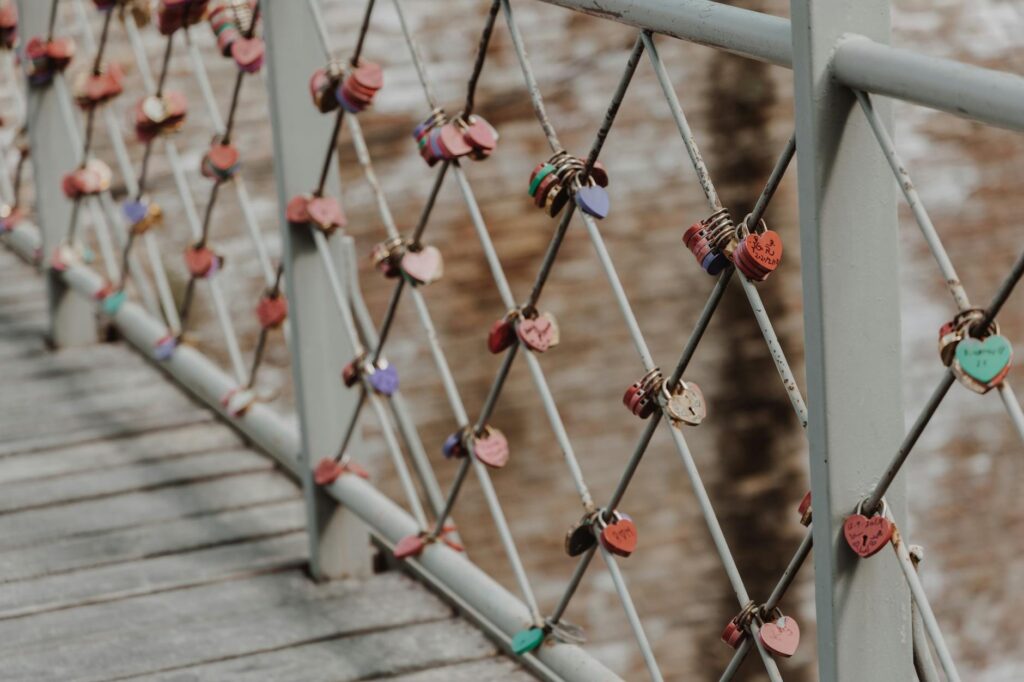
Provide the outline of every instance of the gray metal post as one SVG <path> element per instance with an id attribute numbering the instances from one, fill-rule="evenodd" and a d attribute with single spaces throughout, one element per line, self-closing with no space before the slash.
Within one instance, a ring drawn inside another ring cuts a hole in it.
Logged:
<path id="1" fill-rule="evenodd" d="M 330 285 L 309 231 L 290 229 L 284 214 L 289 197 L 316 189 L 334 118 L 318 113 L 310 100 L 307 85 L 312 72 L 325 62 L 308 5 L 290 0 L 263 0 L 263 20 L 267 48 L 268 92 L 287 290 L 290 308 L 291 356 L 302 443 L 300 467 L 307 505 L 312 575 L 317 579 L 367 574 L 371 569 L 368 529 L 353 515 L 345 512 L 320 491 L 312 479 L 312 468 L 320 458 L 335 455 L 351 410 L 356 406 L 353 394 L 345 389 L 339 377 L 343 366 L 355 354 L 330 294 Z M 347 264 L 340 239 L 329 240 L 336 268 L 344 274 Z M 338 170 L 333 168 L 326 187 L 327 193 L 339 196 Z M 356 433 L 348 448 L 358 451 L 361 443 Z"/>
<path id="2" fill-rule="evenodd" d="M 56 84 L 44 87 L 30 89 L 27 107 L 36 208 L 42 239 L 42 266 L 48 270 L 53 250 L 66 239 L 71 219 L 71 202 L 65 197 L 61 188 L 61 179 L 64 173 L 74 169 L 79 151 L 73 143 L 62 109 Z M 49 305 L 49 339 L 55 347 L 83 345 L 97 342 L 97 330 L 93 305 L 72 293 L 58 274 L 49 271 L 46 279 Z M 18 0 L 21 42 L 22 47 L 32 36 L 46 34 L 49 25 L 50 3 L 37 0 Z"/>
<path id="3" fill-rule="evenodd" d="M 815 516 L 813 528 L 820 680 L 824 681 L 913 680 L 909 591 L 889 551 L 866 560 L 855 557 L 842 536 L 842 521 L 869 492 L 903 436 L 896 190 L 866 120 L 857 113 L 854 95 L 832 79 L 830 62 L 836 41 L 843 33 L 858 32 L 880 42 L 889 42 L 889 0 L 791 0 L 799 182 L 811 473 Z M 899 479 L 888 495 L 889 506 L 899 519 L 905 518 L 904 487 Z M 883 111 L 883 118 L 888 124 L 890 111 Z"/>

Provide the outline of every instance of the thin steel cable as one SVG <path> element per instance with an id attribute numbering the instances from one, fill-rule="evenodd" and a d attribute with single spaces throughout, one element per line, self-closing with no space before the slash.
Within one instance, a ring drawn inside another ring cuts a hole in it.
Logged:
<path id="1" fill-rule="evenodd" d="M 615 558 L 603 546 L 599 546 L 599 551 L 605 563 L 612 580 L 614 588 L 620 597 L 629 625 L 639 646 L 646 667 L 651 678 L 655 682 L 663 682 L 663 677 L 641 621 L 631 598 L 623 576 Z"/>
<path id="2" fill-rule="evenodd" d="M 509 0 L 501 0 L 507 27 L 517 56 L 537 119 L 553 152 L 560 152 L 564 149 L 548 116 L 539 87 L 526 53 L 526 49 L 517 23 L 514 16 Z"/>
<path id="3" fill-rule="evenodd" d="M 473 112 L 475 105 L 475 96 L 480 77 L 486 60 L 487 51 L 501 6 L 501 0 L 493 0 L 479 41 L 472 71 L 467 84 L 465 103 L 461 113 L 468 118 Z"/>

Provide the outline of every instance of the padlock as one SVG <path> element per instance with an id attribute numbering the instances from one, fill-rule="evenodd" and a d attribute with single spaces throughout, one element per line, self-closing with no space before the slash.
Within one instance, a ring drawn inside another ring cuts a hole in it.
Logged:
<path id="1" fill-rule="evenodd" d="M 286 208 L 286 219 L 295 226 L 301 225 L 306 226 L 311 225 L 322 231 L 327 236 L 331 236 L 335 230 L 346 227 L 347 219 L 339 202 L 332 197 L 305 195 L 297 195 L 291 198 Z"/>
<path id="2" fill-rule="evenodd" d="M 183 127 L 187 113 L 187 100 L 182 93 L 175 91 L 168 91 L 159 96 L 151 95 L 144 97 L 137 102 L 134 111 L 134 119 L 136 135 L 141 142 L 149 142 L 158 136 L 176 132 Z"/>
<path id="3" fill-rule="evenodd" d="M 94 196 L 110 189 L 112 178 L 112 173 L 109 167 L 99 159 L 90 159 L 82 166 L 65 175 L 62 181 L 62 188 L 65 195 L 72 200 L 87 196 Z"/>
<path id="4" fill-rule="evenodd" d="M 456 124 L 462 129 L 463 139 L 471 148 L 469 155 L 473 160 L 483 160 L 491 156 L 499 139 L 499 135 L 495 128 L 483 118 L 477 115 L 471 115 L 465 118 L 460 116 L 456 120 Z"/>
<path id="5" fill-rule="evenodd" d="M 800 515 L 800 523 L 805 526 L 809 526 L 812 522 L 811 491 L 807 491 L 801 501 L 798 507 L 798 511 Z"/>
<path id="6" fill-rule="evenodd" d="M 13 49 L 17 44 L 18 12 L 16 4 L 14 0 L 0 0 L 0 49 L 5 49 L 9 50 Z"/>
<path id="7" fill-rule="evenodd" d="M 493 468 L 502 468 L 507 464 L 510 454 L 509 445 L 505 436 L 501 431 L 488 425 L 484 427 L 482 433 L 474 434 L 469 438 L 470 448 L 475 457 L 486 465 Z"/>
<path id="8" fill-rule="evenodd" d="M 658 397 L 661 391 L 661 387 L 664 382 L 664 378 L 659 368 L 655 367 L 649 371 L 640 379 L 632 384 L 626 391 L 623 397 L 623 403 L 630 412 L 642 419 L 648 418 L 653 412 L 658 403 Z"/>
<path id="9" fill-rule="evenodd" d="M 447 459 L 460 458 L 466 455 L 465 441 L 470 427 L 465 426 L 448 435 L 442 445 L 442 453 Z"/>
<path id="10" fill-rule="evenodd" d="M 399 377 L 396 369 L 392 366 L 384 359 L 380 358 L 375 365 L 368 364 L 364 366 L 363 370 L 367 377 L 369 383 L 373 390 L 379 394 L 388 397 L 394 394 L 399 389 Z"/>
<path id="11" fill-rule="evenodd" d="M 233 41 L 230 49 L 232 57 L 240 70 L 248 74 L 256 73 L 261 69 L 264 62 L 266 49 L 264 41 L 258 37 L 240 37 Z"/>
<path id="12" fill-rule="evenodd" d="M 443 275 L 444 269 L 442 253 L 435 246 L 422 246 L 413 251 L 413 247 L 406 247 L 400 259 L 400 267 L 414 285 L 425 285 L 438 281 Z"/>
<path id="13" fill-rule="evenodd" d="M 360 60 L 341 80 L 335 94 L 338 102 L 348 113 L 356 114 L 366 109 L 371 104 L 374 97 L 383 85 L 383 73 L 381 68 L 378 64 L 365 60 Z"/>
<path id="14" fill-rule="evenodd" d="M 287 300 L 281 292 L 267 291 L 261 298 L 256 308 L 256 312 L 260 325 L 264 329 L 277 329 L 282 325 L 287 317 L 288 311 L 288 307 Z"/>
<path id="15" fill-rule="evenodd" d="M 488 350 L 493 354 L 497 354 L 512 346 L 516 342 L 516 337 L 515 321 L 519 314 L 519 311 L 514 309 L 508 312 L 506 316 L 494 322 L 489 330 L 487 342 Z"/>
<path id="16" fill-rule="evenodd" d="M 350 388 L 358 383 L 362 375 L 362 364 L 365 358 L 362 355 L 348 362 L 343 368 L 341 375 L 343 383 L 346 387 Z"/>
<path id="17" fill-rule="evenodd" d="M 206 13 L 208 0 L 160 0 L 157 7 L 157 27 L 162 35 L 168 36 L 180 29 L 191 26 L 202 21 Z"/>
<path id="18" fill-rule="evenodd" d="M 24 217 L 25 213 L 19 207 L 10 205 L 5 203 L 0 203 L 0 233 L 4 233 L 12 231 Z"/>
<path id="19" fill-rule="evenodd" d="M 56 74 L 64 71 L 72 60 L 75 54 L 75 44 L 71 39 L 59 37 L 48 40 L 38 36 L 30 39 L 25 48 L 26 69 L 29 85 L 37 87 L 48 85 Z"/>
<path id="20" fill-rule="evenodd" d="M 543 644 L 546 634 L 545 629 L 534 626 L 517 631 L 513 636 L 510 645 L 514 655 L 519 656 L 532 652 Z"/>
<path id="21" fill-rule="evenodd" d="M 680 380 L 674 390 L 670 391 L 667 382 L 662 381 L 660 400 L 666 414 L 674 425 L 684 424 L 694 426 L 699 425 L 706 417 L 706 404 L 701 388 L 694 382 L 687 382 Z"/>
<path id="22" fill-rule="evenodd" d="M 122 207 L 123 213 L 133 235 L 141 235 L 162 224 L 163 214 L 160 206 L 146 197 L 141 197 L 137 199 L 125 201 Z"/>
<path id="23" fill-rule="evenodd" d="M 82 72 L 76 77 L 73 89 L 76 104 L 84 111 L 89 111 L 115 98 L 123 92 L 123 70 L 119 63 L 113 62 L 100 72 Z"/>
<path id="24" fill-rule="evenodd" d="M 387 278 L 398 278 L 402 273 L 400 262 L 406 247 L 406 241 L 400 237 L 393 237 L 374 246 L 371 252 L 371 258 L 374 268 L 383 274 Z"/>
<path id="25" fill-rule="evenodd" d="M 368 479 L 370 474 L 366 469 L 354 462 L 350 461 L 344 456 L 340 459 L 325 457 L 320 460 L 314 470 L 314 481 L 316 485 L 322 486 L 329 485 L 334 482 L 341 476 L 345 474 L 353 474 L 361 478 Z"/>
<path id="26" fill-rule="evenodd" d="M 547 312 L 537 314 L 534 310 L 531 317 L 524 312 L 519 315 L 518 322 L 515 326 L 516 332 L 519 338 L 528 349 L 537 353 L 542 353 L 557 346 L 560 341 L 560 332 L 557 321 L 551 313 Z"/>
<path id="27" fill-rule="evenodd" d="M 250 31 L 254 16 L 255 0 L 227 0 L 220 3 L 210 11 L 208 16 L 210 25 L 216 39 L 218 47 L 224 57 L 232 56 L 232 45 Z"/>
<path id="28" fill-rule="evenodd" d="M 741 610 L 741 611 L 728 622 L 721 635 L 722 641 L 735 650 L 746 637 L 751 622 L 758 609 L 757 605 L 753 601 L 749 601 Z"/>
<path id="29" fill-rule="evenodd" d="M 179 344 L 179 339 L 175 334 L 171 333 L 157 340 L 154 345 L 154 358 L 161 361 L 169 360 L 173 355 Z"/>
<path id="30" fill-rule="evenodd" d="M 258 400 L 255 392 L 251 390 L 236 387 L 231 389 L 221 397 L 220 404 L 230 417 L 237 418 L 245 415 L 249 408 Z"/>
<path id="31" fill-rule="evenodd" d="M 729 265 L 729 258 L 735 247 L 735 225 L 727 209 L 721 208 L 705 219 L 690 226 L 683 234 L 683 242 L 692 253 L 699 264 L 709 275 L 717 275 Z"/>
<path id="32" fill-rule="evenodd" d="M 224 259 L 207 246 L 198 244 L 187 246 L 184 252 L 184 260 L 191 277 L 209 279 L 222 269 Z"/>
<path id="33" fill-rule="evenodd" d="M 596 516 L 602 512 L 587 513 L 577 522 L 569 528 L 564 539 L 564 548 L 567 554 L 571 557 L 582 555 L 597 543 L 597 539 L 594 533 L 594 527 Z"/>
<path id="34" fill-rule="evenodd" d="M 863 501 L 859 503 L 854 513 L 846 518 L 843 525 L 844 536 L 851 549 L 862 558 L 868 558 L 877 553 L 891 541 L 895 528 L 894 524 L 886 517 L 887 505 L 883 498 L 880 510 L 869 517 L 862 514 Z"/>
<path id="35" fill-rule="evenodd" d="M 1002 383 L 1012 367 L 1013 352 L 1012 344 L 1006 337 L 1000 334 L 998 324 L 994 320 L 984 331 L 980 337 L 975 337 L 971 332 L 976 323 L 981 320 L 979 315 L 977 319 L 969 319 L 957 326 L 962 338 L 955 345 L 951 369 L 958 380 L 968 388 L 976 393 L 983 394 Z"/>
<path id="36" fill-rule="evenodd" d="M 240 155 L 238 150 L 233 144 L 224 142 L 215 138 L 211 146 L 204 155 L 200 167 L 201 174 L 205 177 L 222 182 L 229 180 L 237 174 L 240 166 Z"/>
<path id="37" fill-rule="evenodd" d="M 739 240 L 732 253 L 731 258 L 738 270 L 748 279 L 754 281 L 764 281 L 781 263 L 783 248 L 781 237 L 775 232 L 767 228 L 763 220 L 759 221 L 756 230 L 750 231 L 747 226 L 746 219 L 739 227 Z"/>
<path id="38" fill-rule="evenodd" d="M 773 613 L 774 619 L 763 623 L 759 632 L 759 638 L 764 647 L 773 654 L 787 658 L 791 657 L 797 650 L 800 640 L 800 629 L 795 619 L 782 614 L 777 607 Z"/>
<path id="39" fill-rule="evenodd" d="M 315 105 L 321 113 L 328 113 L 335 110 L 340 106 L 337 97 L 338 88 L 344 73 L 344 65 L 341 61 L 332 60 L 324 67 L 317 69 L 312 75 L 309 82 L 310 95 Z"/>
<path id="40" fill-rule="evenodd" d="M 637 528 L 631 517 L 616 510 L 612 512 L 612 520 L 606 520 L 603 514 L 598 514 L 596 519 L 600 532 L 599 538 L 603 547 L 610 552 L 621 557 L 628 557 L 635 551 L 638 540 Z"/>

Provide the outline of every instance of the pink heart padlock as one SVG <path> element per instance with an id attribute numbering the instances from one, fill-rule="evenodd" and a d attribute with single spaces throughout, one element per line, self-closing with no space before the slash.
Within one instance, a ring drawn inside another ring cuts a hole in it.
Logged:
<path id="1" fill-rule="evenodd" d="M 797 622 L 791 617 L 781 615 L 775 621 L 764 623 L 759 631 L 759 638 L 766 649 L 775 654 L 787 658 L 792 656 L 797 650 L 800 639 L 800 631 Z"/>
<path id="2" fill-rule="evenodd" d="M 411 535 L 402 538 L 395 544 L 394 553 L 395 558 L 400 560 L 419 555 L 423 550 L 425 546 L 425 541 L 421 535 Z"/>
<path id="3" fill-rule="evenodd" d="M 535 352 L 542 353 L 558 344 L 560 335 L 557 323 L 553 315 L 545 312 L 534 318 L 522 319 L 516 327 L 517 334 L 527 347 Z"/>
<path id="4" fill-rule="evenodd" d="M 427 246 L 418 251 L 406 251 L 400 262 L 401 269 L 417 284 L 429 284 L 440 279 L 443 274 L 443 259 L 440 250 L 433 246 Z"/>
<path id="5" fill-rule="evenodd" d="M 476 457 L 486 465 L 495 468 L 503 468 L 507 463 L 510 455 L 508 442 L 504 434 L 496 428 L 487 426 L 483 435 L 475 437 L 473 441 L 473 451 Z"/>

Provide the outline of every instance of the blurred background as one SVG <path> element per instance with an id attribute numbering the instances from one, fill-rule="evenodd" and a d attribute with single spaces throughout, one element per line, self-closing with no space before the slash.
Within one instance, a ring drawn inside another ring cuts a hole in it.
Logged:
<path id="1" fill-rule="evenodd" d="M 965 679 L 993 682 L 1019 681 L 1024 664 L 1024 636 L 1013 615 L 1024 605 L 1024 450 L 995 393 L 982 397 L 955 385 L 905 469 L 910 498 L 909 537 L 925 547 L 924 582 Z M 752 596 L 766 599 L 803 534 L 795 508 L 808 486 L 806 441 L 739 285 L 734 282 L 686 374 L 702 386 L 709 403 L 708 421 L 686 435 Z M 612 214 L 600 226 L 655 358 L 663 368 L 673 366 L 715 280 L 702 272 L 680 240 L 683 229 L 708 214 L 703 196 L 648 61 L 643 59 L 602 155 L 611 175 Z M 663 429 L 656 436 L 622 504 L 640 526 L 640 550 L 621 565 L 663 670 L 669 679 L 716 680 L 733 653 L 717 637 L 737 607 L 675 451 Z M 1024 137 L 897 102 L 894 139 L 969 292 L 978 304 L 986 301 L 1020 249 Z M 621 407 L 621 392 L 644 373 L 579 221 L 571 228 L 541 302 L 562 324 L 562 346 L 540 357 L 592 492 L 599 502 L 609 496 L 644 425 Z M 792 129 L 791 72 L 667 38 L 659 38 L 661 53 L 724 203 L 737 218 L 748 212 Z M 504 22 L 499 18 L 477 98 L 477 109 L 502 135 L 493 158 L 465 165 L 517 298 L 524 299 L 556 223 L 530 205 L 526 189 L 530 169 L 549 154 L 525 89 Z M 552 610 L 576 562 L 562 552 L 563 532 L 582 510 L 525 367 L 518 363 L 491 422 L 509 435 L 513 462 L 492 476 L 543 610 Z M 586 153 L 636 36 L 633 29 L 535 2 L 516 0 L 514 5 L 552 122 L 569 151 Z M 424 291 L 471 416 L 475 416 L 500 362 L 484 348 L 490 323 L 504 313 L 457 187 L 448 179 L 424 239 L 445 252 L 445 278 Z M 390 2 L 378 2 L 364 54 L 385 66 L 385 87 L 360 121 L 400 230 L 413 227 L 434 177 L 416 153 L 411 128 L 429 113 Z M 894 44 L 1020 74 L 1024 69 L 1024 6 L 1013 0 L 896 0 L 893 8 Z M 953 301 L 908 211 L 900 206 L 905 415 L 910 422 L 943 371 L 935 350 L 936 329 L 954 313 Z M 403 3 L 442 104 L 452 113 L 459 109 L 488 5 L 486 0 Z M 441 457 L 440 444 L 455 426 L 410 302 L 404 302 L 387 348 L 444 486 L 456 469 Z M 782 268 L 759 288 L 802 388 L 802 311 L 795 168 L 791 168 L 766 217 L 786 243 Z M 595 561 L 566 617 L 587 629 L 589 651 L 628 679 L 647 679 L 639 654 L 604 566 Z M 277 211 L 263 80 L 246 81 L 236 136 L 257 214 L 278 256 Z M 261 280 L 232 192 L 217 203 L 212 243 L 228 257 L 221 277 L 248 350 L 259 332 L 252 314 Z M 345 131 L 340 143 L 344 206 L 360 253 L 364 294 L 379 321 L 393 285 L 371 269 L 369 250 L 386 235 Z M 515 593 L 514 581 L 474 477 L 470 477 L 454 514 L 472 559 Z M 210 189 L 197 167 L 213 131 L 181 49 L 172 63 L 169 87 L 186 90 L 192 106 L 180 142 L 200 210 Z M 150 188 L 169 216 L 162 236 L 165 260 L 180 298 L 187 276 L 181 256 L 188 234 L 164 157 L 154 154 Z M 815 680 L 812 569 L 808 566 L 781 606 L 800 621 L 805 638 L 796 656 L 781 665 L 787 681 Z M 364 6 L 356 0 L 325 0 L 325 13 L 336 52 L 350 53 Z M 212 32 L 202 24 L 191 32 L 205 56 L 223 112 L 228 107 L 235 66 L 216 56 Z M 372 418 L 366 413 L 364 461 L 389 493 L 399 492 Z M 282 409 L 290 409 L 287 350 L 276 336 L 260 384 L 281 393 Z M 208 300 L 201 288 L 193 325 L 198 346 L 227 362 Z M 116 32 L 109 53 L 129 70 L 126 93 L 142 92 L 123 32 Z M 1024 339 L 1024 306 L 1019 292 L 1000 317 L 1004 335 Z M 745 0 L 731 3 L 786 17 L 789 5 L 781 0 Z M 155 69 L 164 44 L 152 27 L 144 31 Z M 114 163 L 104 132 L 98 127 L 98 155 Z M 741 679 L 762 680 L 759 664 L 747 662 Z M 130 145 L 137 169 L 142 145 Z"/>

